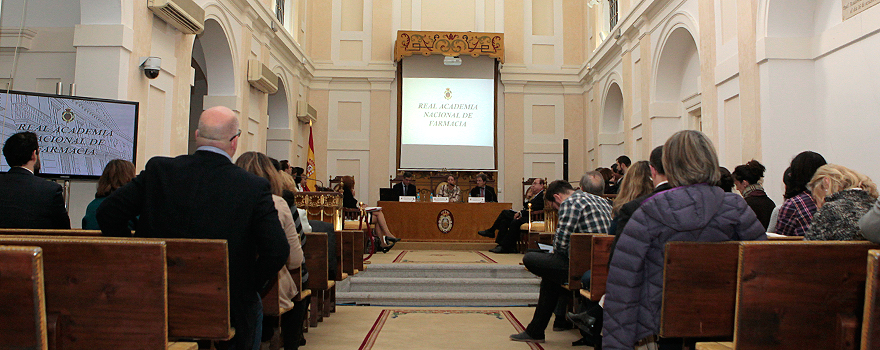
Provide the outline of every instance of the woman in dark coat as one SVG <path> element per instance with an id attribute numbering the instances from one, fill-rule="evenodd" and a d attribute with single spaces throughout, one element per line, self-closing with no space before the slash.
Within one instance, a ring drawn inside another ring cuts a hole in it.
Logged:
<path id="1" fill-rule="evenodd" d="M 767 195 L 759 181 L 764 175 L 765 167 L 756 160 L 752 160 L 747 163 L 736 167 L 733 172 L 734 184 L 736 188 L 741 194 L 749 206 L 755 213 L 758 219 L 764 227 L 766 232 L 773 210 L 777 206 Z"/>
<path id="2" fill-rule="evenodd" d="M 671 136 L 663 146 L 662 163 L 672 189 L 648 197 L 633 215 L 621 234 L 609 267 L 604 306 L 603 349 L 631 350 L 642 339 L 659 333 L 659 312 L 661 307 L 664 249 L 666 243 L 672 241 L 717 242 L 735 240 L 766 240 L 764 229 L 741 196 L 725 192 L 715 185 L 719 178 L 717 155 L 713 144 L 703 133 L 693 130 L 682 130 Z"/>

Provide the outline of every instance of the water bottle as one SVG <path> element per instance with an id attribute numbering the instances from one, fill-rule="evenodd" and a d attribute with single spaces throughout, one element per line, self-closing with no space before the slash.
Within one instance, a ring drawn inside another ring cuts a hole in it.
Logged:
<path id="1" fill-rule="evenodd" d="M 421 201 L 420 200 L 420 195 L 418 192 L 416 198 L 417 196 L 417 202 Z"/>

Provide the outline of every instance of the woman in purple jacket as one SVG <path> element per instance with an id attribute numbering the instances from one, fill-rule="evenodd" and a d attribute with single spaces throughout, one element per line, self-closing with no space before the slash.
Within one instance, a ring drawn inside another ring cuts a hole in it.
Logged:
<path id="1" fill-rule="evenodd" d="M 642 339 L 659 333 L 659 313 L 661 305 L 664 249 L 666 243 L 672 241 L 689 241 L 712 242 L 735 240 L 766 240 L 764 228 L 741 196 L 725 192 L 715 185 L 719 178 L 717 154 L 712 143 L 701 131 L 683 130 L 670 137 L 664 145 L 662 161 L 669 182 L 674 188 L 657 194 L 647 199 L 633 215 L 622 233 L 610 264 L 604 306 L 603 349 L 631 349 Z"/>

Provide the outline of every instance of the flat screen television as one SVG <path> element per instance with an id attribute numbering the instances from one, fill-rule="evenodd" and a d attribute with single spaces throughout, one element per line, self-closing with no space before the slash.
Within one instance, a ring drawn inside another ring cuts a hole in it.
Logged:
<path id="1" fill-rule="evenodd" d="M 137 123 L 139 106 L 139 102 L 80 97 L 5 90 L 0 93 L 0 142 L 4 142 L 13 134 L 24 131 L 30 131 L 36 133 L 39 143 L 39 154 L 41 162 L 40 176 L 50 178 L 62 178 L 95 179 L 100 177 L 104 167 L 110 160 L 121 159 L 134 162 L 136 153 Z M 10 168 L 4 157 L 0 157 L 0 172 L 6 172 Z"/>

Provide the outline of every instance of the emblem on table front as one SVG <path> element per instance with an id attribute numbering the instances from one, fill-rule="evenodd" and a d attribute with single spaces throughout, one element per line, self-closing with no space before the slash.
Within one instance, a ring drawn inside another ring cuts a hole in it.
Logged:
<path id="1" fill-rule="evenodd" d="M 452 213 L 447 209 L 443 209 L 438 213 L 437 223 L 439 231 L 445 234 L 449 233 L 452 229 L 454 220 Z"/>

